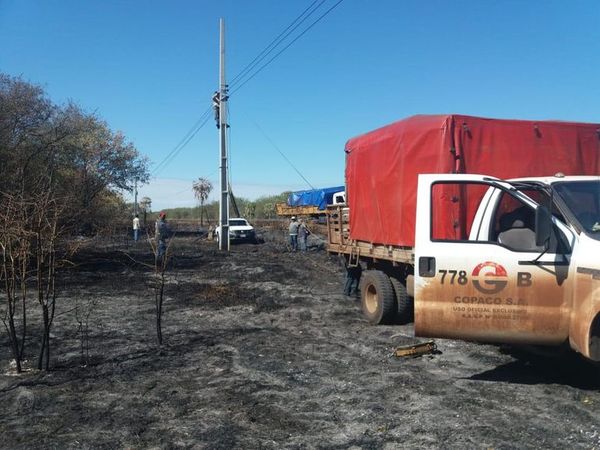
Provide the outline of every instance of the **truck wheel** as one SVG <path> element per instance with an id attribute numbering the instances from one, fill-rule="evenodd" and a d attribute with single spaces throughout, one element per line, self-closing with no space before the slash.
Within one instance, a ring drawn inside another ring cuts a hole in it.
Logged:
<path id="1" fill-rule="evenodd" d="M 393 322 L 396 316 L 397 308 L 393 288 L 389 277 L 383 272 L 376 270 L 368 270 L 363 275 L 361 294 L 361 301 L 363 313 L 371 324 L 388 324 Z"/>
<path id="2" fill-rule="evenodd" d="M 394 291 L 397 307 L 397 315 L 396 319 L 398 323 L 403 324 L 409 323 L 412 318 L 412 314 L 413 300 L 408 294 L 407 290 L 404 284 L 401 283 L 401 281 L 393 277 L 389 277 Z"/>
<path id="3" fill-rule="evenodd" d="M 590 331 L 589 348 L 590 359 L 599 363 L 600 359 L 600 315 L 597 315 L 593 321 Z"/>

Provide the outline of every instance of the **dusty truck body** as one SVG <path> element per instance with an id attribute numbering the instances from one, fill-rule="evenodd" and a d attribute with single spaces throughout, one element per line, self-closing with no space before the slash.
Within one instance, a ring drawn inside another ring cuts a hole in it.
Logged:
<path id="1" fill-rule="evenodd" d="M 562 122 L 542 122 L 486 119 L 455 115 L 447 116 L 415 116 L 350 140 L 346 146 L 347 205 L 329 207 L 329 251 L 345 255 L 350 265 L 360 264 L 364 267 L 361 297 L 363 312 L 372 323 L 389 323 L 409 319 L 414 306 L 415 333 L 420 336 L 443 337 L 484 341 L 552 345 L 567 344 L 590 359 L 600 359 L 600 260 L 596 263 L 593 255 L 600 253 L 600 179 L 594 176 L 600 174 L 600 125 Z"/>

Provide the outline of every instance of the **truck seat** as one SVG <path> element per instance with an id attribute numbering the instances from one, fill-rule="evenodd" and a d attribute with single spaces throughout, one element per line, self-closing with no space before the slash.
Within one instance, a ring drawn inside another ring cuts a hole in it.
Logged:
<path id="1" fill-rule="evenodd" d="M 521 251 L 531 251 L 540 250 L 540 248 L 536 246 L 535 239 L 535 232 L 525 226 L 525 223 L 520 219 L 513 220 L 513 222 L 511 227 L 505 231 L 500 232 L 498 236 L 498 243 L 506 246 L 514 250 Z"/>

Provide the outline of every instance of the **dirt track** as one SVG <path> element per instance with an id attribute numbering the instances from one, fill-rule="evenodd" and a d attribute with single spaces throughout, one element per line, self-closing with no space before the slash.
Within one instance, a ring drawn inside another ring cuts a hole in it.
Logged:
<path id="1" fill-rule="evenodd" d="M 66 274 L 53 333 L 53 372 L 47 373 L 28 372 L 17 377 L 10 369 L 7 334 L 1 336 L 0 421 L 3 448 L 458 448 L 600 448 L 600 377 L 596 369 L 569 355 L 551 359 L 496 346 L 441 340 L 437 341 L 439 353 L 410 360 L 389 356 L 397 345 L 413 342 L 411 325 L 370 327 L 361 317 L 359 301 L 341 295 L 343 272 L 322 249 L 303 254 L 286 252 L 282 233 L 265 233 L 266 243 L 234 246 L 230 254 L 218 253 L 216 244 L 191 236 L 174 238 L 175 257 L 166 288 L 162 351 L 157 350 L 149 269 L 132 261 L 151 262 L 148 244 L 106 246 L 85 250 L 77 257 L 81 265 Z M 82 338 L 73 308 L 77 303 L 80 315 L 89 310 L 89 357 L 82 357 Z M 36 341 L 31 337 L 29 360 L 35 359 Z"/>

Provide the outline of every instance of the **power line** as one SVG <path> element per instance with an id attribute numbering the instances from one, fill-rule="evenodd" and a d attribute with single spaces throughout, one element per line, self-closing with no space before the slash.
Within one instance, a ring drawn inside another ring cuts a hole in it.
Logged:
<path id="1" fill-rule="evenodd" d="M 236 82 L 257 65 L 277 47 L 310 16 L 327 0 L 315 0 L 289 25 L 276 37 L 248 64 L 230 81 L 230 86 L 234 86 Z M 302 17 L 319 1 L 321 2 L 303 18 Z"/>
<path id="2" fill-rule="evenodd" d="M 181 191 L 177 192 L 172 195 L 177 196 L 184 193 L 190 193 L 188 192 L 193 191 L 193 188 L 189 188 L 185 189 Z M 192 181 L 193 183 L 193 180 Z"/>
<path id="3" fill-rule="evenodd" d="M 227 126 L 226 130 L 227 148 L 228 153 L 227 157 L 228 169 L 228 183 L 231 184 L 231 166 L 232 160 L 231 155 L 232 157 L 231 135 L 231 128 Z M 228 117 L 227 117 L 230 122 L 232 116 L 231 113 L 231 108 L 229 104 L 228 105 L 228 110 L 227 108 Z"/>
<path id="4" fill-rule="evenodd" d="M 264 64 L 249 77 L 245 80 L 232 91 L 230 95 L 236 92 L 265 68 L 307 32 L 326 16 L 344 0 L 338 0 L 337 2 L 320 16 L 305 29 L 289 43 L 269 60 Z"/>
<path id="5" fill-rule="evenodd" d="M 187 145 L 196 135 L 203 127 L 206 124 L 210 117 L 210 115 L 208 115 L 204 120 L 193 132 L 175 153 L 172 154 L 168 160 L 166 160 L 161 170 L 163 169 L 174 160 L 174 159 Z"/>
<path id="6" fill-rule="evenodd" d="M 252 121 L 257 128 L 263 135 L 280 154 L 296 172 L 307 184 L 312 190 L 316 189 L 312 185 L 304 176 L 294 165 L 284 153 L 280 149 L 273 141 L 253 119 Z"/>
<path id="7" fill-rule="evenodd" d="M 230 84 L 232 86 L 241 82 L 231 94 L 237 91 L 264 69 L 280 55 L 339 5 L 344 0 L 339 0 L 306 28 L 282 49 L 245 80 L 240 81 L 273 51 L 303 23 L 328 0 L 314 0 L 311 4 L 266 47 L 239 73 L 234 78 Z M 212 106 L 209 106 L 198 120 L 180 141 L 152 171 L 155 176 L 173 161 L 173 160 L 207 122 L 209 117 Z M 257 124 L 255 124 L 264 135 L 279 152 L 307 183 L 312 188 L 310 184 L 298 170 L 293 165 Z"/>
<path id="8" fill-rule="evenodd" d="M 193 137 L 206 122 L 207 117 L 208 118 L 211 108 L 209 107 L 202 115 L 198 120 L 180 141 L 163 159 L 155 168 L 152 173 L 156 174 L 163 169 L 172 161 L 174 155 L 178 154 L 181 149 L 189 142 L 190 135 Z"/>
<path id="9" fill-rule="evenodd" d="M 212 107 L 209 107 L 201 116 L 198 120 L 190 129 L 184 136 L 177 145 L 173 148 L 153 170 L 153 174 L 156 175 L 166 167 L 179 153 L 191 140 L 206 123 L 208 121 Z"/>

